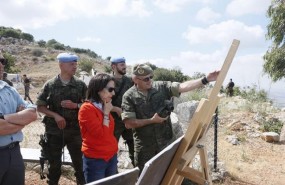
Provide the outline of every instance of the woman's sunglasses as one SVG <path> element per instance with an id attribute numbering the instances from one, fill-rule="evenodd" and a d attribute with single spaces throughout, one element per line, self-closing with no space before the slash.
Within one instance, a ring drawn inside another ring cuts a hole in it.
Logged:
<path id="1" fill-rule="evenodd" d="M 113 87 L 106 87 L 107 91 L 111 93 L 116 90 L 115 89 L 114 87 Z"/>
<path id="2" fill-rule="evenodd" d="M 150 77 L 142 78 L 144 79 L 138 78 L 138 79 L 143 81 L 146 82 L 151 81 L 149 80 L 153 79 L 153 76 L 148 76 Z"/>

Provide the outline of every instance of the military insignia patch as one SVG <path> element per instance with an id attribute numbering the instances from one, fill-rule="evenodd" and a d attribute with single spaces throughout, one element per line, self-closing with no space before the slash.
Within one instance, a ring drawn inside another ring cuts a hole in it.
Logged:
<path id="1" fill-rule="evenodd" d="M 143 70 L 145 69 L 140 68 L 137 70 L 138 74 L 142 75 L 142 73 L 143 75 L 145 71 Z"/>

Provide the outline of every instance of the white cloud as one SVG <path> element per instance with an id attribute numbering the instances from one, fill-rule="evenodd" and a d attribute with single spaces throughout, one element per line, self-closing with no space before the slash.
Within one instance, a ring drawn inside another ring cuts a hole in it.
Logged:
<path id="1" fill-rule="evenodd" d="M 234 16 L 242 16 L 248 14 L 264 14 L 268 8 L 271 2 L 271 0 L 234 0 L 229 3 L 226 9 L 226 12 L 231 15 Z"/>
<path id="2" fill-rule="evenodd" d="M 101 41 L 101 39 L 100 38 L 96 38 L 87 36 L 88 37 L 78 37 L 76 40 L 80 42 L 89 42 L 100 43 Z"/>
<path id="3" fill-rule="evenodd" d="M 265 39 L 264 37 L 265 33 L 261 26 L 257 25 L 249 26 L 241 22 L 233 20 L 225 21 L 217 24 L 213 24 L 205 28 L 199 27 L 195 27 L 189 26 L 187 32 L 183 33 L 183 37 L 187 39 L 191 45 L 200 44 L 207 44 L 212 42 L 222 44 L 220 45 L 225 46 L 234 39 L 240 40 L 243 46 L 247 48 L 250 47 L 259 47 L 263 44 Z"/>
<path id="4" fill-rule="evenodd" d="M 22 29 L 29 28 L 36 28 L 50 26 L 54 25 L 60 22 L 75 18 L 82 17 L 107 16 L 134 16 L 143 17 L 148 16 L 152 13 L 146 9 L 145 4 L 143 0 L 138 0 L 134 1 L 130 0 L 82 0 L 80 2 L 77 0 L 51 0 L 47 1 L 27 0 L 12 0 L 8 1 L 0 1 L 0 25 L 5 26 L 11 26 Z"/>
<path id="5" fill-rule="evenodd" d="M 179 11 L 187 4 L 193 1 L 196 1 L 194 0 L 154 0 L 153 4 L 163 11 L 164 12 L 175 12 Z"/>
<path id="6" fill-rule="evenodd" d="M 131 1 L 130 6 L 130 10 L 126 9 L 126 13 L 129 15 L 138 15 L 140 17 L 147 17 L 151 15 L 153 13 L 151 12 L 146 10 L 145 4 L 143 0 L 134 0 L 136 1 Z"/>
<path id="7" fill-rule="evenodd" d="M 197 12 L 196 17 L 196 18 L 199 22 L 200 21 L 204 23 L 213 23 L 222 16 L 218 13 L 213 11 L 211 8 L 207 7 L 206 7 L 201 9 Z"/>
<path id="8" fill-rule="evenodd" d="M 206 74 L 215 70 L 219 70 L 222 66 L 228 53 L 229 47 L 225 47 L 221 49 L 216 48 L 216 50 L 210 53 L 206 53 L 196 52 L 190 51 L 182 52 L 176 56 L 171 57 L 168 59 L 161 58 L 151 59 L 142 59 L 134 62 L 137 63 L 143 63 L 147 61 L 159 67 L 167 68 L 172 69 L 178 66 L 185 75 L 193 76 L 195 72 L 200 72 Z M 239 48 L 234 58 L 224 81 L 224 86 L 228 81 L 231 77 L 236 84 L 241 87 L 252 85 L 255 84 L 259 88 L 268 90 L 270 84 L 270 80 L 263 75 L 262 69 L 263 59 L 262 60 L 263 53 L 258 53 L 243 55 L 239 54 Z"/>

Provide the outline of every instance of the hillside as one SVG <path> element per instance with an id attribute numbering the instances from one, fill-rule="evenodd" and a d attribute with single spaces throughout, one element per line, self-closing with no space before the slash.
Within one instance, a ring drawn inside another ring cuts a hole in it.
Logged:
<path id="1" fill-rule="evenodd" d="M 285 180 L 285 145 L 282 143 L 268 143 L 261 139 L 261 131 L 262 121 L 259 119 L 267 120 L 271 118 L 277 118 L 285 123 L 285 112 L 275 108 L 267 103 L 253 103 L 238 97 L 227 98 L 223 97 L 219 105 L 218 153 L 218 158 L 227 172 L 227 177 L 216 184 L 243 184 L 266 185 L 271 185 L 284 184 Z M 14 41 L 12 45 L 11 42 L 4 42 L 1 37 L 0 44 L 0 50 L 11 54 L 16 59 L 15 63 L 21 74 L 27 74 L 32 80 L 33 89 L 31 89 L 31 98 L 35 101 L 38 92 L 46 80 L 54 76 L 59 73 L 58 64 L 55 59 L 58 53 L 63 51 L 39 47 L 34 43 L 23 41 Z M 21 146 L 30 147 L 37 145 L 39 135 L 43 130 L 40 117 L 39 119 L 24 129 L 25 138 Z M 40 179 L 38 174 L 34 171 L 33 166 L 26 169 L 26 184 L 45 184 Z M 84 60 L 92 60 L 94 63 L 94 68 L 98 71 L 104 71 L 104 65 L 110 65 L 101 59 L 95 59 L 84 54 L 79 54 L 80 58 Z M 61 184 L 75 184 L 71 174 L 66 172 L 61 180 Z M 238 140 L 238 144 L 234 145 L 228 141 L 228 136 L 236 136 Z M 40 50 L 43 54 L 40 56 L 35 56 L 33 51 Z M 18 91 L 23 94 L 22 90 Z"/>
<path id="2" fill-rule="evenodd" d="M 10 38 L 6 38 L 0 37 L 0 51 L 3 53 L 8 53 L 15 58 L 15 68 L 19 70 L 21 75 L 26 74 L 32 79 L 32 83 L 35 87 L 42 86 L 44 82 L 59 73 L 59 69 L 56 57 L 60 52 L 72 52 L 68 50 L 58 50 L 48 47 L 41 47 L 35 42 L 29 42 L 29 41 Z M 91 57 L 86 54 L 77 54 L 80 58 L 79 62 L 84 61 L 89 61 L 93 64 L 93 68 L 100 72 L 104 71 L 104 65 L 109 65 L 108 61 L 101 59 L 100 57 L 96 58 Z"/>

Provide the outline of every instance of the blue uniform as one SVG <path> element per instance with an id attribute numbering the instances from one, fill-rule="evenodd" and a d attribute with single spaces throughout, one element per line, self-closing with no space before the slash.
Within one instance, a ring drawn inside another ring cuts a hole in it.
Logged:
<path id="1" fill-rule="evenodd" d="M 0 136 L 0 182 L 1 185 L 19 184 L 20 185 L 24 184 L 25 174 L 24 164 L 20 150 L 19 144 L 23 139 L 23 134 L 21 130 L 17 132 L 12 134 L 4 135 Z M 24 101 L 20 94 L 16 90 L 16 89 L 10 86 L 4 81 L 0 80 L 0 112 L 2 115 L 16 113 L 19 106 L 23 106 L 26 108 L 35 108 L 35 106 Z"/>

